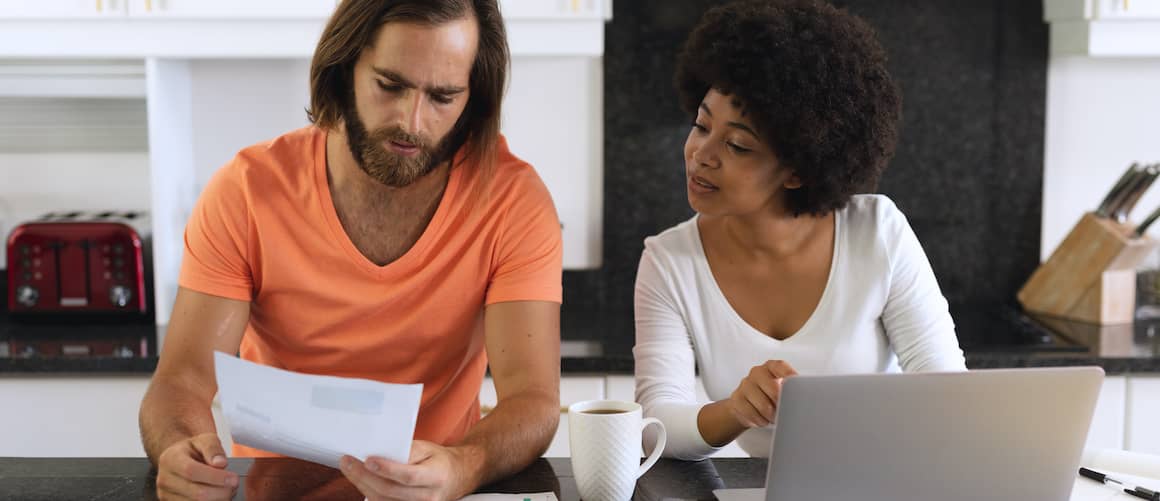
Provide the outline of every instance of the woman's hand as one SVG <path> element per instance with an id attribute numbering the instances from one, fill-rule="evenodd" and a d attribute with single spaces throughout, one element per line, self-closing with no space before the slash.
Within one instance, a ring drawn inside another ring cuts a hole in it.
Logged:
<path id="1" fill-rule="evenodd" d="M 797 376 L 796 370 L 786 362 L 781 360 L 772 360 L 752 368 L 749 373 L 740 383 L 726 402 L 730 415 L 744 428 L 755 428 L 769 425 L 774 421 L 781 393 L 781 385 L 784 378 Z"/>

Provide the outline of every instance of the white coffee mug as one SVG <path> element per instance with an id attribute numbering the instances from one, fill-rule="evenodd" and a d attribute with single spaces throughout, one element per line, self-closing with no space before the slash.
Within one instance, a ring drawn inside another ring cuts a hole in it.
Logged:
<path id="1" fill-rule="evenodd" d="M 656 463 L 666 444 L 666 433 L 663 423 L 654 418 L 642 418 L 642 408 L 638 403 L 609 400 L 591 400 L 572 404 L 568 413 L 572 466 L 581 499 L 585 501 L 626 501 L 631 499 L 638 478 Z M 659 427 L 658 439 L 655 447 L 644 463 L 640 463 L 643 429 L 652 423 Z"/>

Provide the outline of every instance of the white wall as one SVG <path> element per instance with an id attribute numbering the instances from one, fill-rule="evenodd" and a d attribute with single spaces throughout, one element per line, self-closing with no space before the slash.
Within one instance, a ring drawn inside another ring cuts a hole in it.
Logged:
<path id="1" fill-rule="evenodd" d="M 147 153 L 6 153 L 0 152 L 0 233 L 5 241 L 9 232 L 16 224 L 39 216 L 47 212 L 72 209 L 81 210 L 120 209 L 140 210 L 150 208 L 150 191 Z M 4 253 L 0 245 L 0 268 L 6 268 Z"/>
<path id="2" fill-rule="evenodd" d="M 291 130 L 309 125 L 305 111 L 309 103 L 309 60 L 201 60 L 191 62 L 192 121 L 196 193 L 203 187 L 213 173 L 228 161 L 242 148 L 274 138 Z"/>
<path id="3" fill-rule="evenodd" d="M 1046 259 L 1085 212 L 1094 210 L 1107 190 L 1132 161 L 1160 163 L 1160 58 L 1119 59 L 1053 56 L 1048 63 L 1044 188 L 1041 245 L 1042 259 Z M 1160 204 L 1160 187 L 1154 187 L 1139 203 L 1130 218 L 1137 223 Z M 1160 225 L 1155 225 L 1150 233 L 1154 237 L 1160 236 Z"/>

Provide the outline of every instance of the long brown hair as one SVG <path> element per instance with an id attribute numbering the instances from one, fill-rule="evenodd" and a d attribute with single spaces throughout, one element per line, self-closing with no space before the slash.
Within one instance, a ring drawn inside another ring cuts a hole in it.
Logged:
<path id="1" fill-rule="evenodd" d="M 437 25 L 474 16 L 478 24 L 479 37 L 477 53 L 470 75 L 470 97 L 467 105 L 447 138 L 448 151 L 453 155 L 463 149 L 465 163 L 478 165 L 483 180 L 491 179 L 500 131 L 501 108 L 510 62 L 510 55 L 503 20 L 496 0 L 342 0 L 322 33 L 313 58 L 310 71 L 311 101 L 307 114 L 311 122 L 322 129 L 335 129 L 342 121 L 344 111 L 353 99 L 353 74 L 354 66 L 363 50 L 372 45 L 380 28 L 388 22 L 408 22 L 429 25 Z"/>

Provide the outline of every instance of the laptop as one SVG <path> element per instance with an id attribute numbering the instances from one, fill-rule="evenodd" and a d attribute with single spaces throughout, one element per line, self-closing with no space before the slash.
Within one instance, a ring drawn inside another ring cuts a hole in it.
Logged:
<path id="1" fill-rule="evenodd" d="M 922 500 L 955 501 L 999 500 L 1050 501 L 1069 499 L 1104 374 L 1099 367 L 984 370 L 970 372 L 823 376 L 800 376 L 784 380 L 766 479 L 766 489 L 721 489 L 713 492 L 720 501 L 798 501 L 821 500 L 901 501 Z"/>

